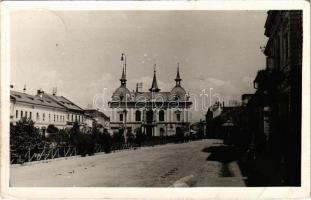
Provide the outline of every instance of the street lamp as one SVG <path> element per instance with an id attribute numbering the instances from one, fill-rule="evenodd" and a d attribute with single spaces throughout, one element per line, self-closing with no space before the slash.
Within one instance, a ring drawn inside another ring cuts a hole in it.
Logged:
<path id="1" fill-rule="evenodd" d="M 126 71 L 127 73 L 126 66 L 126 57 L 125 53 L 122 53 L 121 56 L 121 61 L 124 61 L 125 75 L 126 78 Z"/>
<path id="2" fill-rule="evenodd" d="M 127 105 L 125 104 L 125 109 L 123 110 L 124 116 L 124 133 L 125 143 L 127 143 L 127 111 L 126 109 Z M 121 61 L 125 62 L 124 63 L 125 75 L 125 79 L 126 77 L 126 57 L 125 53 L 122 53 L 121 56 Z M 125 94 L 125 102 L 127 101 L 127 94 Z"/>

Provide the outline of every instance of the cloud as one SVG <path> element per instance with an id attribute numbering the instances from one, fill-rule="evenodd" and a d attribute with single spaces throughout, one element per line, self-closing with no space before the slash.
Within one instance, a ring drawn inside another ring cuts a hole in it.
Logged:
<path id="1" fill-rule="evenodd" d="M 234 95 L 239 93 L 239 89 L 230 81 L 228 80 L 224 80 L 218 79 L 211 77 L 207 77 L 209 78 L 201 79 L 196 79 L 188 83 L 186 83 L 184 84 L 188 87 L 187 89 L 196 93 L 200 93 L 202 90 L 209 91 L 211 88 L 215 94 L 216 93 L 217 93 L 223 97 L 223 99 L 229 100 L 227 95 L 230 94 Z"/>
<path id="2" fill-rule="evenodd" d="M 21 91 L 24 87 L 24 85 L 26 85 L 27 93 L 32 94 L 36 94 L 37 89 L 41 89 L 44 91 L 48 93 L 52 93 L 52 91 L 53 87 L 57 87 L 59 91 L 63 89 L 65 84 L 60 73 L 55 70 L 46 70 L 44 71 L 43 71 L 39 74 L 32 74 L 32 78 L 27 80 L 23 83 L 20 81 L 15 81 L 15 79 L 17 79 L 22 78 L 18 76 L 13 79 L 12 80 L 12 84 L 14 85 L 14 89 L 17 91 Z"/>

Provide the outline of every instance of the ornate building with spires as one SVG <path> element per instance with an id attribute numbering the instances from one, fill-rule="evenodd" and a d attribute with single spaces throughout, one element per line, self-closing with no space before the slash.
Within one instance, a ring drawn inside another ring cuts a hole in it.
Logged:
<path id="1" fill-rule="evenodd" d="M 181 79 L 178 66 L 175 80 L 176 84 L 171 91 L 163 92 L 158 86 L 155 68 L 153 78 L 149 91 L 140 91 L 137 83 L 136 91 L 130 91 L 126 85 L 126 74 L 123 67 L 122 75 L 120 80 L 121 84 L 114 92 L 111 100 L 108 104 L 111 109 L 111 129 L 117 130 L 121 128 L 126 130 L 128 132 L 136 133 L 140 131 L 148 136 L 168 136 L 178 134 L 184 134 L 189 130 L 190 122 L 190 112 L 189 110 L 192 104 L 186 91 L 181 85 Z"/>

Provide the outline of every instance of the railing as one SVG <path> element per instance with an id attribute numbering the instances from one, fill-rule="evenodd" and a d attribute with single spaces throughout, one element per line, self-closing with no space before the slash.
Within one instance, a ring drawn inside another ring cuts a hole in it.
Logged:
<path id="1" fill-rule="evenodd" d="M 56 147 L 47 147 L 39 149 L 28 149 L 23 152 L 11 150 L 11 164 L 23 164 L 21 163 L 36 161 L 52 159 L 64 157 L 67 157 L 79 155 L 85 155 L 74 146 L 60 146 Z M 128 150 L 135 149 L 141 147 L 160 145 L 169 143 L 184 142 L 188 142 L 196 139 L 185 138 L 181 140 L 176 141 L 173 137 L 166 137 L 162 138 L 154 138 L 150 140 L 141 141 L 139 144 L 133 143 L 120 143 L 116 142 L 104 145 L 98 144 L 95 145 L 90 152 L 85 153 L 91 155 L 95 153 L 104 152 L 108 153 L 109 152 L 115 152 L 124 150 Z"/>
<path id="2" fill-rule="evenodd" d="M 28 162 L 44 160 L 53 159 L 63 157 L 68 157 L 77 155 L 77 152 L 76 147 L 72 146 L 65 146 L 61 147 L 54 147 L 50 148 L 46 147 L 41 149 L 29 149 L 25 152 L 21 154 L 17 154 L 15 151 L 11 151 L 11 164 L 21 163 Z"/>

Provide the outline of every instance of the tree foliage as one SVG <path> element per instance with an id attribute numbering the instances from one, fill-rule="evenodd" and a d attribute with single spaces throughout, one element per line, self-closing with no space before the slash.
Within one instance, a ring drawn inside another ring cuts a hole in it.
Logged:
<path id="1" fill-rule="evenodd" d="M 42 139 L 42 137 L 40 134 L 38 129 L 34 127 L 34 123 L 31 119 L 22 118 L 21 120 L 16 122 L 16 125 L 10 124 L 10 144 L 12 155 L 12 156 L 17 155 L 22 159 L 25 159 L 25 154 L 29 151 L 27 150 L 37 151 L 42 148 L 44 147 L 45 143 Z"/>

